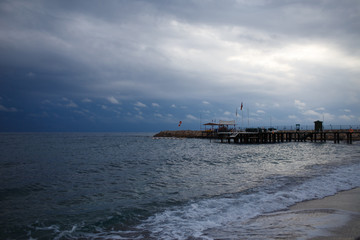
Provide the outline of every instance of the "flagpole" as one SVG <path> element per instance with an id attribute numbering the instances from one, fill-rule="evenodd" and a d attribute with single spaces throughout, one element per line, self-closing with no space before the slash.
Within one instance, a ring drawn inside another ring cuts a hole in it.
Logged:
<path id="1" fill-rule="evenodd" d="M 236 117 L 235 128 L 236 130 L 236 125 L 238 121 L 238 114 L 237 110 L 238 110 L 236 106 Z"/>
<path id="2" fill-rule="evenodd" d="M 241 107 L 240 108 L 242 117 L 241 118 L 241 128 L 243 128 L 243 102 L 241 102 Z"/>
<path id="3" fill-rule="evenodd" d="M 249 128 L 249 108 L 247 108 L 248 121 L 247 125 Z"/>
<path id="4" fill-rule="evenodd" d="M 242 114 L 242 122 L 241 126 L 243 129 L 244 124 L 243 126 L 243 110 L 241 110 Z"/>

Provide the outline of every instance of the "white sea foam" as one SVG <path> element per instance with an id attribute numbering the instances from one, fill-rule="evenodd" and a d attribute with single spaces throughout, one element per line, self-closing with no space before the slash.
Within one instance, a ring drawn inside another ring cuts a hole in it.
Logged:
<path id="1" fill-rule="evenodd" d="M 226 227 L 228 223 L 237 222 L 244 222 L 259 215 L 284 209 L 298 202 L 313 199 L 322 198 L 326 196 L 332 195 L 340 191 L 349 189 L 360 186 L 360 164 L 337 168 L 329 174 L 309 179 L 298 185 L 293 186 L 289 189 L 279 189 L 276 191 L 266 191 L 267 186 L 249 194 L 239 194 L 230 198 L 216 198 L 197 201 L 191 203 L 185 206 L 169 209 L 148 219 L 141 227 L 150 230 L 154 238 L 161 239 L 186 239 L 191 236 L 206 239 L 212 239 L 211 237 L 204 235 L 205 230 L 213 228 Z"/>
<path id="2" fill-rule="evenodd" d="M 65 237 L 72 234 L 77 229 L 77 225 L 73 225 L 71 230 L 69 230 L 59 231 L 57 228 L 57 232 L 59 232 L 57 236 L 54 239 L 54 240 L 61 239 L 64 237 Z"/>

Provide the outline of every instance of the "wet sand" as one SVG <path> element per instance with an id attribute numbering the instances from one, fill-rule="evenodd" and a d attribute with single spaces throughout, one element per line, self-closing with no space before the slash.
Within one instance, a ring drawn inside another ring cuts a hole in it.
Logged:
<path id="1" fill-rule="evenodd" d="M 356 188 L 348 191 L 344 191 L 332 196 L 317 200 L 312 200 L 296 204 L 287 210 L 269 213 L 244 221 L 229 222 L 225 228 L 217 228 L 209 229 L 204 233 L 214 239 L 220 240 L 237 239 L 271 239 L 276 240 L 291 239 L 306 240 L 304 239 L 321 240 L 346 240 L 355 239 L 360 240 L 360 188 Z"/>
<path id="2" fill-rule="evenodd" d="M 360 188 L 356 188 L 348 191 L 344 191 L 332 196 L 317 200 L 313 200 L 299 203 L 290 208 L 291 211 L 299 213 L 304 213 L 309 216 L 313 216 L 308 219 L 311 227 L 311 220 L 318 220 L 319 216 L 322 215 L 326 218 L 323 218 L 312 227 L 315 229 L 322 231 L 314 235 L 321 235 L 312 237 L 309 239 L 316 239 L 320 240 L 327 239 L 360 239 Z"/>

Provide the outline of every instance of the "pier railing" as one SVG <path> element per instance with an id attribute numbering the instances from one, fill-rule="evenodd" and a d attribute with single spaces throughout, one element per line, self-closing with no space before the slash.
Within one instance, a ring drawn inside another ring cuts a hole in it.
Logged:
<path id="1" fill-rule="evenodd" d="M 260 144 L 265 143 L 269 143 L 292 142 L 290 141 L 299 142 L 304 142 L 308 141 L 315 142 L 319 142 L 334 141 L 334 143 L 340 143 L 340 141 L 345 141 L 350 144 L 355 140 L 359 140 L 359 135 L 360 131 L 351 129 L 349 130 L 327 130 L 323 131 L 301 130 L 296 131 L 292 130 L 285 131 L 281 130 L 277 131 L 270 131 L 248 132 L 214 132 L 212 138 L 220 140 L 221 142 L 236 143 L 255 143 Z"/>
<path id="2" fill-rule="evenodd" d="M 236 127 L 236 130 L 239 131 L 243 131 L 247 128 L 255 128 L 268 129 L 272 129 L 284 131 L 291 131 L 299 129 L 294 125 L 273 125 L 271 126 L 261 126 L 253 127 L 255 126 L 245 127 Z M 360 126 L 359 124 L 351 125 L 334 125 L 330 124 L 328 125 L 323 125 L 323 130 L 347 130 L 351 129 L 356 130 L 360 130 Z M 303 131 L 307 131 L 314 130 L 314 125 L 300 125 L 300 126 L 299 130 Z"/>

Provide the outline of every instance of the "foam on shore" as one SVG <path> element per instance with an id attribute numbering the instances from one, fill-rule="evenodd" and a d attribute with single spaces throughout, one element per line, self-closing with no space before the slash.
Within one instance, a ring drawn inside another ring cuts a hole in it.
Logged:
<path id="1" fill-rule="evenodd" d="M 304 212 L 308 215 L 327 211 L 328 213 L 329 221 L 322 226 L 322 228 L 324 235 L 315 237 L 311 239 L 360 239 L 360 188 L 355 188 L 355 189 L 340 192 L 335 195 L 316 200 L 312 200 L 299 203 L 291 207 L 291 211 L 298 212 Z M 337 216 L 332 220 L 330 220 L 331 216 Z"/>
<path id="2" fill-rule="evenodd" d="M 359 239 L 360 235 L 360 214 L 359 210 L 360 200 L 360 187 L 352 190 L 339 192 L 335 195 L 316 200 L 305 201 L 294 205 L 287 210 L 282 210 L 260 215 L 240 222 L 236 221 L 230 222 L 226 225 L 226 228 L 216 228 L 210 229 L 205 232 L 205 236 L 209 236 L 209 239 L 313 239 L 317 240 L 334 239 Z"/>

